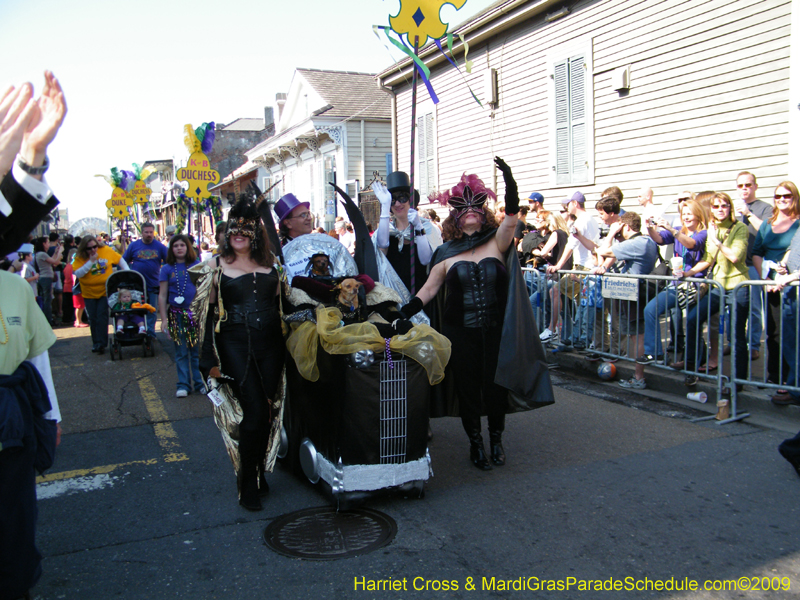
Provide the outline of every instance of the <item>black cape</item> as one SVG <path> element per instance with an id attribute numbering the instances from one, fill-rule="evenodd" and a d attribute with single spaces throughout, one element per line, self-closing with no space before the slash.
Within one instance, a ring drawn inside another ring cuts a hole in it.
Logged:
<path id="1" fill-rule="evenodd" d="M 554 395 L 545 353 L 541 342 L 521 269 L 514 248 L 510 247 L 505 256 L 505 264 L 508 274 L 509 286 L 501 335 L 501 346 L 494 382 L 508 390 L 508 401 L 506 414 L 536 409 L 554 403 Z M 442 261 L 478 246 L 482 245 L 493 239 L 497 230 L 491 229 L 444 243 L 435 251 L 430 263 L 430 268 Z M 447 376 L 432 396 L 431 417 L 459 416 L 453 385 L 447 385 Z M 443 284 L 437 299 L 440 308 L 442 307 L 445 289 Z M 441 323 L 437 322 L 434 326 L 441 331 Z M 436 310 L 440 316 L 443 310 Z"/>

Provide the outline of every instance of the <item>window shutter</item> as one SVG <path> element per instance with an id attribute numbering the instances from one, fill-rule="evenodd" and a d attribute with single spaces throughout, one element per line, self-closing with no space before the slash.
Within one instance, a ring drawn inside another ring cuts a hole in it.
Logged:
<path id="1" fill-rule="evenodd" d="M 586 133 L 586 101 L 584 58 L 581 56 L 570 59 L 570 123 L 571 141 L 570 139 L 572 162 L 571 168 L 572 174 L 571 183 L 581 183 L 586 181 L 588 176 Z"/>
<path id="2" fill-rule="evenodd" d="M 568 184 L 571 182 L 570 167 L 569 135 L 570 131 L 569 116 L 569 94 L 568 65 L 567 60 L 554 65 L 555 95 L 556 157 L 556 185 Z"/>
<path id="3" fill-rule="evenodd" d="M 422 116 L 417 119 L 417 131 L 418 147 L 416 171 L 415 177 L 417 180 L 414 185 L 420 192 L 422 198 L 426 197 L 435 188 L 434 159 L 434 147 L 433 114 L 429 113 Z"/>

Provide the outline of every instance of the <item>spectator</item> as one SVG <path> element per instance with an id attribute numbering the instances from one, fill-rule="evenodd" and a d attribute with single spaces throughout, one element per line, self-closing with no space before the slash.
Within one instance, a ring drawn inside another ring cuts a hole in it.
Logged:
<path id="1" fill-rule="evenodd" d="M 442 229 L 441 220 L 439 216 L 434 209 L 428 209 L 426 212 L 429 220 L 441 233 Z"/>
<path id="2" fill-rule="evenodd" d="M 569 213 L 576 217 L 575 225 L 570 229 L 571 237 L 557 263 L 548 267 L 547 272 L 552 274 L 564 269 L 569 259 L 573 258 L 573 270 L 588 271 L 595 266 L 591 251 L 599 238 L 599 226 L 585 211 L 585 196 L 577 190 L 570 198 L 562 200 Z M 570 317 L 567 309 L 561 333 L 562 342 L 586 346 L 588 337 L 588 329 L 587 307 L 582 307 L 572 312 L 574 319 Z M 559 282 L 560 293 L 568 300 L 576 300 L 583 284 L 576 275 L 565 275 Z M 540 334 L 540 340 L 545 341 L 550 339 L 554 332 L 548 328 Z M 552 308 L 556 313 L 556 306 Z"/>
<path id="3" fill-rule="evenodd" d="M 532 219 L 536 217 L 536 215 L 544 209 L 543 206 L 544 199 L 543 195 L 537 192 L 532 192 L 528 198 L 529 210 Z"/>
<path id="4" fill-rule="evenodd" d="M 800 356 L 797 351 L 798 337 L 798 288 L 794 287 L 785 291 L 783 317 L 781 335 L 781 344 L 784 359 L 788 367 L 786 383 L 796 388 L 800 386 Z M 800 280 L 800 229 L 796 229 L 785 259 L 785 273 L 777 276 L 773 287 L 767 289 L 771 292 L 778 292 L 782 290 L 789 284 Z M 800 432 L 792 441 L 788 440 L 781 444 L 780 450 L 782 455 L 793 464 L 800 475 Z M 778 405 L 800 404 L 800 392 L 793 390 L 777 390 L 776 394 L 772 396 L 772 402 Z"/>
<path id="5" fill-rule="evenodd" d="M 51 242 L 47 252 L 52 257 L 59 246 L 62 248 L 61 257 L 59 264 L 53 266 L 54 277 L 53 280 L 53 299 L 51 311 L 53 315 L 53 324 L 56 325 L 63 323 L 63 275 L 64 249 L 63 242 L 59 243 L 60 235 L 56 232 L 50 232 L 48 238 Z"/>
<path id="6" fill-rule="evenodd" d="M 615 238 L 619 235 L 622 239 L 617 244 L 598 248 L 597 253 L 600 258 L 613 258 L 618 261 L 622 261 L 621 273 L 633 275 L 647 275 L 654 269 L 658 255 L 657 247 L 651 238 L 641 235 L 641 219 L 636 212 L 627 212 L 619 220 L 610 227 L 608 237 Z M 639 355 L 644 354 L 644 342 L 642 316 L 643 306 L 641 301 L 646 301 L 646 294 L 643 299 L 640 293 L 640 300 L 627 303 L 614 312 L 619 316 L 618 323 L 621 334 L 629 336 L 629 343 Z M 622 387 L 645 388 L 644 379 L 632 378 L 634 379 L 619 382 Z M 628 354 L 632 352 L 629 347 Z"/>
<path id="7" fill-rule="evenodd" d="M 760 279 L 772 279 L 777 275 L 793 237 L 800 224 L 800 197 L 797 186 L 792 181 L 781 181 L 773 192 L 775 205 L 771 218 L 762 220 L 752 251 L 753 266 Z M 780 376 L 787 373 L 787 369 L 781 365 L 780 321 L 783 310 L 782 296 L 779 291 L 767 292 L 765 308 L 767 321 L 767 333 L 766 338 L 768 379 L 773 383 L 783 383 Z M 744 373 L 738 373 L 737 377 L 743 377 Z"/>
<path id="8" fill-rule="evenodd" d="M 608 330 L 608 318 L 614 306 L 613 302 L 602 302 L 602 311 L 595 305 L 593 313 L 589 313 L 590 319 L 593 323 L 593 339 L 592 343 L 596 349 L 616 355 L 620 355 L 620 336 L 614 334 Z M 609 195 L 605 195 L 597 202 L 595 207 L 600 221 L 606 230 L 605 238 L 592 245 L 595 252 L 599 246 L 610 246 L 620 241 L 607 234 L 610 227 L 620 220 L 621 206 L 621 193 L 618 188 L 608 188 Z M 615 261 L 613 257 L 607 258 L 598 258 L 598 265 L 591 270 L 593 274 L 603 275 L 613 266 Z M 598 361 L 602 358 L 598 353 L 593 352 L 586 355 L 586 359 L 590 361 Z M 591 285 L 599 285 L 599 281 L 595 280 Z M 609 361 L 616 361 L 616 358 L 610 358 Z"/>
<path id="9" fill-rule="evenodd" d="M 649 237 L 659 245 L 674 244 L 673 275 L 679 278 L 692 277 L 705 278 L 705 272 L 692 270 L 704 257 L 707 234 L 705 210 L 696 202 L 691 200 L 682 204 L 682 229 L 673 229 L 664 218 L 657 223 L 661 230 L 648 226 Z M 644 379 L 644 366 L 663 359 L 663 351 L 659 321 L 659 317 L 671 308 L 677 313 L 672 320 L 674 330 L 673 337 L 677 337 L 679 332 L 683 331 L 681 316 L 682 312 L 677 303 L 677 287 L 670 285 L 649 302 L 645 308 L 645 323 L 644 354 L 638 357 L 635 375 L 637 379 Z M 716 369 L 716 356 L 711 356 L 708 361 L 706 371 L 710 372 Z"/>
<path id="10" fill-rule="evenodd" d="M 646 223 L 652 218 L 661 217 L 653 201 L 653 191 L 650 187 L 641 188 L 638 198 L 640 209 L 641 218 Z"/>
<path id="11" fill-rule="evenodd" d="M 85 305 L 91 331 L 93 353 L 103 354 L 108 343 L 108 324 L 109 320 L 108 307 L 105 284 L 115 265 L 122 270 L 129 269 L 126 261 L 109 247 L 102 244 L 94 236 L 88 235 L 83 237 L 73 261 L 73 269 L 75 277 L 80 281 L 81 292 Z"/>
<path id="12" fill-rule="evenodd" d="M 740 221 L 748 227 L 748 242 L 747 255 L 748 279 L 757 280 L 761 278 L 753 262 L 753 250 L 757 234 L 764 220 L 768 219 L 772 216 L 773 206 L 756 198 L 758 187 L 755 175 L 747 171 L 742 171 L 737 175 L 736 184 L 741 199 L 735 205 L 735 213 Z M 757 360 L 760 355 L 760 342 L 763 330 L 762 320 L 763 306 L 763 293 L 753 293 L 750 304 L 748 323 L 750 356 L 751 360 Z"/>
<path id="13" fill-rule="evenodd" d="M 200 262 L 204 262 L 212 257 L 212 253 L 209 246 L 208 242 L 204 241 L 200 245 L 201 252 L 200 255 Z"/>
<path id="14" fill-rule="evenodd" d="M 563 254 L 569 241 L 569 236 L 566 224 L 560 215 L 547 211 L 540 211 L 535 218 L 534 224 L 538 229 L 526 235 L 522 241 L 523 255 L 530 255 L 532 260 L 536 260 L 535 265 L 556 265 Z M 545 319 L 547 319 L 547 307 L 550 306 L 548 325 L 546 329 L 556 332 L 560 306 L 559 291 L 555 289 L 555 284 L 547 278 L 540 278 L 536 289 L 530 297 L 532 306 L 535 310 L 538 304 L 543 303 L 545 310 Z M 572 261 L 571 256 L 564 264 L 564 270 L 572 270 Z M 538 241 L 537 247 L 531 247 Z"/>
<path id="15" fill-rule="evenodd" d="M 16 272 L 29 283 L 35 298 L 37 295 L 38 288 L 37 283 L 40 275 L 32 268 L 33 254 L 33 244 L 27 243 L 21 246 L 19 250 L 19 259 L 22 264 L 20 270 Z"/>
<path id="16" fill-rule="evenodd" d="M 60 243 L 57 244 L 56 251 L 52 257 L 47 252 L 50 246 L 50 241 L 48 237 L 41 237 L 34 242 L 35 256 L 35 260 L 39 276 L 38 286 L 42 304 L 42 309 L 48 322 L 52 325 L 55 324 L 53 319 L 52 312 L 54 271 L 54 267 L 60 265 L 63 249 Z"/>
<path id="17" fill-rule="evenodd" d="M 146 222 L 141 227 L 141 239 L 132 242 L 123 254 L 123 258 L 130 268 L 142 274 L 145 280 L 147 289 L 147 302 L 154 307 L 158 306 L 159 284 L 159 275 L 162 264 L 167 259 L 167 247 L 155 238 L 155 228 L 152 223 Z M 157 318 L 157 314 L 148 312 L 146 316 L 147 333 L 150 338 L 156 338 L 155 325 Z"/>
<path id="18" fill-rule="evenodd" d="M 708 270 L 709 277 L 720 283 L 721 287 L 727 291 L 733 290 L 738 284 L 748 280 L 748 272 L 746 264 L 748 230 L 745 224 L 737 221 L 730 196 L 723 192 L 717 192 L 711 202 L 712 211 L 707 234 L 706 251 L 702 261 L 690 270 L 690 274 Z M 718 288 L 712 286 L 709 292 L 693 307 L 687 313 L 686 339 L 687 343 L 685 365 L 680 363 L 669 365 L 695 372 L 698 360 L 705 361 L 705 342 L 702 335 L 702 327 L 709 316 L 717 313 L 721 310 L 722 298 Z M 736 351 L 736 371 L 741 374 L 747 372 L 748 363 L 746 330 L 749 308 L 747 288 L 741 287 L 734 300 L 737 304 L 737 314 L 735 338 L 737 342 Z M 696 385 L 698 379 L 696 375 L 690 374 L 685 377 L 684 385 L 691 386 Z"/>
<path id="19" fill-rule="evenodd" d="M 7 272 L 0 272 L 0 309 L 5 339 L 0 345 L 0 383 L 7 406 L 6 415 L 12 415 L 12 405 L 22 419 L 3 423 L 0 460 L 0 595 L 10 598 L 29 597 L 29 591 L 41 576 L 41 556 L 35 545 L 35 532 L 37 516 L 35 475 L 50 467 L 58 441 L 60 414 L 51 375 L 47 350 L 56 339 L 42 312 L 37 308 L 27 283 Z M 0 257 L 19 248 L 39 221 L 58 204 L 42 177 L 48 166 L 47 150 L 57 133 L 66 113 L 66 105 L 60 85 L 51 72 L 46 71 L 44 88 L 39 98 L 34 100 L 32 87 L 28 82 L 16 91 L 12 86 L 0 98 L 0 245 Z"/>

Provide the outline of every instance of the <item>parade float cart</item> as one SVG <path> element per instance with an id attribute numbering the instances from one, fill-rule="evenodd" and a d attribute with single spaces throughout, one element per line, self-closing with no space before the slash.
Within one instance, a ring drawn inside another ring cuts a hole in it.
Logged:
<path id="1" fill-rule="evenodd" d="M 340 508 L 352 504 L 381 491 L 398 490 L 417 497 L 423 497 L 425 483 L 432 474 L 427 435 L 431 385 L 441 381 L 450 351 L 450 342 L 427 325 L 416 326 L 404 335 L 384 337 L 373 322 L 353 322 L 344 308 L 315 300 L 303 291 L 293 287 L 288 299 L 297 310 L 286 316 L 289 333 L 287 340 L 286 399 L 279 458 L 291 468 L 322 487 Z M 285 265 L 292 265 L 291 278 L 310 271 L 304 266 L 313 255 L 329 255 L 333 280 L 358 274 L 355 263 L 339 242 L 327 236 L 311 234 L 297 239 L 283 248 Z M 387 303 L 394 305 L 401 300 L 395 291 L 376 283 L 374 289 L 361 296 L 372 319 L 378 320 L 375 310 Z"/>

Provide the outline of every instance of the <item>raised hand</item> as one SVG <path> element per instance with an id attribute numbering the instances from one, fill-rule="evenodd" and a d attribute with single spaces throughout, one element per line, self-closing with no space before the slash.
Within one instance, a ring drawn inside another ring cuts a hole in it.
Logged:
<path id="1" fill-rule="evenodd" d="M 64 94 L 58 81 L 50 71 L 45 71 L 45 84 L 41 94 L 36 103 L 36 109 L 24 137 L 21 152 L 23 158 L 30 166 L 39 166 L 43 164 L 47 148 L 55 137 L 65 117 L 67 110 Z"/>
<path id="2" fill-rule="evenodd" d="M 519 211 L 519 203 L 518 188 L 512 174 L 511 169 L 501 158 L 496 156 L 494 160 L 496 166 L 503 174 L 505 186 L 505 213 L 508 215 L 516 215 Z"/>
<path id="3" fill-rule="evenodd" d="M 392 196 L 385 184 L 376 181 L 371 186 L 375 194 L 381 205 L 381 216 L 389 216 L 392 202 Z"/>
<path id="4" fill-rule="evenodd" d="M 33 98 L 33 87 L 27 82 L 17 90 L 12 86 L 7 89 L 0 100 L 0 179 L 8 173 L 13 165 L 14 160 L 21 147 L 25 133 L 38 109 L 36 102 Z"/>

